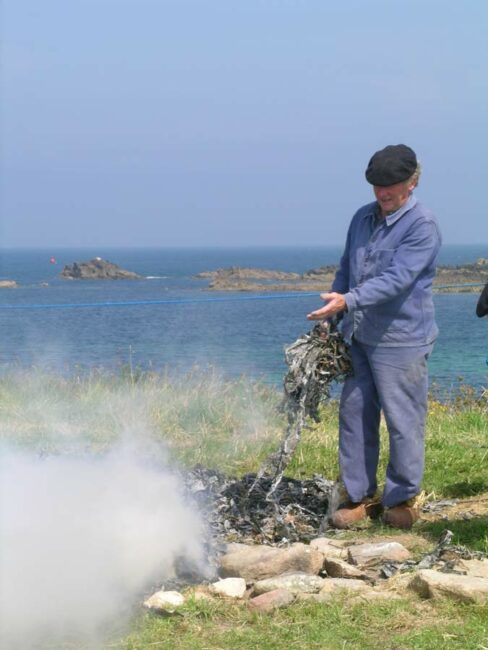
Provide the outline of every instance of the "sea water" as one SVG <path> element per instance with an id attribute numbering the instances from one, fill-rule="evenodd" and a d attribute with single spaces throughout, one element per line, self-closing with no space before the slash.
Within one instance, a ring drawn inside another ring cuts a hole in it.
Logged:
<path id="1" fill-rule="evenodd" d="M 0 255 L 0 277 L 16 280 L 19 288 L 0 290 L 0 363 L 2 369 L 35 367 L 51 372 L 73 373 L 98 368 L 111 372 L 123 367 L 182 370 L 211 366 L 229 376 L 246 375 L 278 386 L 285 371 L 283 347 L 311 328 L 305 314 L 323 304 L 318 296 L 298 295 L 278 300 L 276 294 L 220 293 L 207 291 L 208 281 L 194 278 L 197 272 L 232 266 L 240 266 L 299 272 L 327 264 L 337 264 L 341 253 L 340 247 L 295 248 L 161 249 L 5 250 Z M 445 391 L 455 391 L 461 381 L 478 388 L 487 385 L 488 319 L 478 319 L 475 314 L 477 293 L 435 294 L 436 315 L 440 334 L 429 363 L 431 382 Z M 87 260 L 100 256 L 144 277 L 137 281 L 77 281 L 62 279 L 59 275 L 65 264 Z M 439 263 L 454 265 L 473 262 L 480 257 L 488 257 L 488 246 L 444 246 Z M 144 303 L 106 306 L 102 303 L 132 303 Z"/>

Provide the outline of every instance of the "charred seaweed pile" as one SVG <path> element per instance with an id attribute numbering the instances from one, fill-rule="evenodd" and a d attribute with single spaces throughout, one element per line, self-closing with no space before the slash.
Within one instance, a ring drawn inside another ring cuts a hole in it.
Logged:
<path id="1" fill-rule="evenodd" d="M 256 474 L 247 474 L 240 478 L 232 478 L 214 470 L 209 470 L 199 466 L 186 475 L 186 483 L 189 491 L 203 513 L 213 537 L 220 541 L 233 541 L 255 543 L 271 543 L 275 544 L 309 540 L 316 537 L 327 509 L 334 482 L 317 475 L 311 479 L 299 480 L 284 477 L 275 491 L 273 501 L 268 500 L 268 494 L 272 484 L 272 479 L 268 477 L 257 479 Z"/>
<path id="2" fill-rule="evenodd" d="M 333 380 L 341 380 L 350 373 L 351 366 L 348 348 L 333 322 L 317 324 L 312 331 L 302 336 L 284 350 L 288 369 L 284 382 L 284 398 L 282 407 L 287 415 L 287 428 L 278 451 L 268 457 L 257 474 L 248 474 L 240 478 L 230 478 L 219 472 L 197 467 L 187 475 L 186 480 L 189 491 L 204 511 L 214 535 L 218 540 L 249 541 L 256 543 L 286 543 L 296 541 L 307 541 L 317 535 L 326 514 L 335 483 L 318 475 L 306 480 L 298 480 L 284 477 L 283 473 L 296 449 L 307 416 L 319 422 L 319 403 L 329 397 L 330 386 Z"/>

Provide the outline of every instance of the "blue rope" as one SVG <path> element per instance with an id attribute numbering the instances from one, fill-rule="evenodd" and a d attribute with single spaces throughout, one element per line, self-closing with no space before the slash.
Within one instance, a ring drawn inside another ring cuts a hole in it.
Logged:
<path id="1" fill-rule="evenodd" d="M 231 296 L 214 298 L 198 298 L 155 300 L 116 301 L 85 303 L 34 304 L 0 304 L 0 309 L 10 310 L 23 309 L 31 309 L 35 310 L 48 309 L 94 308 L 103 307 L 145 306 L 150 305 L 179 304 L 242 301 L 284 299 L 317 296 L 317 292 L 310 293 L 300 292 L 289 294 L 282 294 L 243 296 L 235 297 Z"/>
<path id="2" fill-rule="evenodd" d="M 189 298 L 157 300 L 115 301 L 84 303 L 32 304 L 0 304 L 0 309 L 7 310 L 32 310 L 55 309 L 98 308 L 112 307 L 143 306 L 171 304 L 209 303 L 216 302 L 230 302 L 264 300 L 279 300 L 304 297 L 317 297 L 319 292 L 296 292 L 287 294 L 274 294 L 243 296 L 232 296 L 208 298 Z M 457 288 L 479 286 L 484 286 L 484 282 L 480 283 L 473 283 L 441 285 L 435 286 L 434 289 Z"/>

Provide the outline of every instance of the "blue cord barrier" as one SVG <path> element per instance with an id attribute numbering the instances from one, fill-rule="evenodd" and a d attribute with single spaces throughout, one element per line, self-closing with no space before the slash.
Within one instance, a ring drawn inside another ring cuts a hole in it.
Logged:
<path id="1" fill-rule="evenodd" d="M 31 309 L 35 310 L 46 309 L 96 308 L 107 307 L 144 306 L 152 305 L 175 304 L 203 303 L 218 302 L 231 302 L 241 301 L 282 299 L 318 296 L 317 292 L 310 293 L 300 292 L 289 294 L 260 295 L 232 297 L 233 296 L 214 298 L 200 298 L 153 300 L 121 301 L 96 302 L 92 303 L 70 303 L 48 304 L 0 304 L 0 309 L 10 310 L 23 309 Z"/>
<path id="2" fill-rule="evenodd" d="M 93 308 L 159 305 L 170 304 L 181 304 L 223 302 L 231 302 L 261 300 L 275 300 L 306 297 L 318 297 L 319 291 L 315 292 L 299 292 L 284 294 L 274 294 L 243 296 L 234 296 L 207 298 L 191 298 L 156 300 L 120 301 L 115 301 L 84 303 L 32 304 L 0 304 L 0 310 L 28 310 L 57 309 Z M 484 286 L 484 282 L 480 283 L 473 283 L 441 285 L 435 286 L 434 290 L 439 289 Z"/>

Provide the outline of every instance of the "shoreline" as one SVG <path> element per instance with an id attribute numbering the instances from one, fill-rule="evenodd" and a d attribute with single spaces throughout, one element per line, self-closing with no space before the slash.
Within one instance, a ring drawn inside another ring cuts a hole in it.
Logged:
<path id="1" fill-rule="evenodd" d="M 301 274 L 250 267 L 230 267 L 218 269 L 214 271 L 204 271 L 193 276 L 194 278 L 208 280 L 207 290 L 219 292 L 233 291 L 244 292 L 275 292 L 280 291 L 315 292 L 322 292 L 331 286 L 338 266 L 329 265 L 307 271 Z M 475 263 L 456 266 L 443 265 L 438 267 L 433 284 L 433 290 L 437 293 L 479 293 L 484 285 L 488 282 L 488 259 L 480 258 Z"/>

